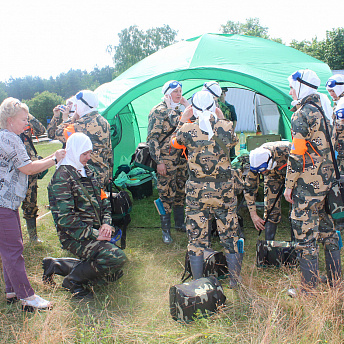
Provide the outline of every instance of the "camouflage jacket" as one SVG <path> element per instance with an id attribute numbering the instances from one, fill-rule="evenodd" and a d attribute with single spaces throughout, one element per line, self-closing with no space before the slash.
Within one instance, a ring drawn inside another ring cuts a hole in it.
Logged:
<path id="1" fill-rule="evenodd" d="M 188 150 L 188 157 L 189 179 L 191 180 L 208 178 L 229 180 L 227 179 L 231 177 L 231 164 L 227 154 L 223 150 L 215 141 L 214 138 L 208 141 L 208 134 L 201 130 L 199 126 L 199 120 L 197 120 L 193 123 L 179 123 L 175 134 L 177 143 L 181 145 L 185 145 Z M 225 144 L 228 150 L 237 144 L 238 139 L 233 129 L 233 122 L 226 120 L 218 120 L 215 124 L 215 119 L 211 115 L 210 122 L 215 135 Z"/>
<path id="2" fill-rule="evenodd" d="M 307 102 L 312 101 L 321 107 L 320 98 L 316 93 L 302 99 L 300 104 L 293 108 L 292 111 L 298 110 L 292 116 L 291 120 L 293 140 L 291 150 L 289 157 L 286 178 L 286 187 L 292 189 L 297 186 L 301 186 L 304 190 L 307 196 L 313 196 L 314 193 L 319 194 L 326 194 L 330 187 L 333 180 L 333 175 L 334 169 L 330 152 L 329 144 L 326 138 L 326 132 L 325 123 L 322 115 L 317 108 Z M 306 151 L 303 155 L 294 151 L 298 149 L 297 141 L 306 143 Z M 327 119 L 328 127 L 331 135 L 332 127 Z"/>
<path id="3" fill-rule="evenodd" d="M 95 239 L 97 236 L 94 230 L 100 228 L 94 208 L 96 210 L 102 224 L 107 224 L 111 225 L 111 207 L 108 198 L 101 199 L 101 186 L 97 178 L 98 176 L 93 166 L 86 165 L 85 169 L 87 177 L 83 177 L 71 166 L 61 165 L 56 171 L 51 180 L 48 186 L 48 194 L 50 207 L 59 237 L 61 241 L 72 238 L 76 240 L 88 239 Z M 78 183 L 78 180 L 87 191 L 91 199 L 92 204 Z"/>
<path id="4" fill-rule="evenodd" d="M 112 178 L 113 157 L 111 141 L 110 126 L 107 120 L 95 111 L 80 118 L 73 124 L 70 119 L 57 126 L 58 120 L 52 121 L 51 122 L 48 129 L 48 136 L 53 139 L 57 139 L 63 143 L 66 143 L 68 135 L 66 127 L 72 124 L 74 132 L 81 132 L 87 135 L 91 140 L 93 145 L 93 149 L 89 163 L 89 164 L 97 168 L 103 186 L 110 176 Z"/>
<path id="5" fill-rule="evenodd" d="M 149 120 L 147 134 L 147 139 L 146 141 L 149 146 L 149 150 L 152 158 L 158 164 L 163 163 L 164 160 L 174 160 L 180 158 L 182 151 L 174 148 L 170 146 L 171 137 L 174 131 L 178 124 L 181 113 L 178 109 L 174 110 L 168 109 L 165 102 L 160 103 L 152 109 L 149 115 Z"/>
<path id="6" fill-rule="evenodd" d="M 339 99 L 344 97 L 344 93 L 342 93 L 339 97 L 339 98 L 335 103 L 335 105 L 333 109 L 333 118 L 335 125 L 335 149 L 337 150 L 338 154 L 338 158 L 342 160 L 344 157 L 344 119 L 337 119 L 335 115 L 336 107 L 339 100 Z M 343 163 L 344 162 L 340 161 L 339 162 L 343 164 Z"/>
<path id="7" fill-rule="evenodd" d="M 267 179 L 271 178 L 281 180 L 281 186 L 285 178 L 287 168 L 287 164 L 291 146 L 291 143 L 286 141 L 279 141 L 275 142 L 267 142 L 260 146 L 260 147 L 268 149 L 271 153 L 272 161 L 274 164 L 276 161 L 276 166 L 271 170 L 267 170 L 264 174 L 264 185 Z M 259 173 L 256 173 L 250 170 L 247 175 L 244 182 L 244 194 L 248 209 L 250 212 L 256 210 L 256 206 L 255 203 L 258 191 L 259 185 Z"/>
<path id="8" fill-rule="evenodd" d="M 28 117 L 28 122 L 29 122 L 28 126 L 25 130 L 20 136 L 24 144 L 26 149 L 29 156 L 32 161 L 38 160 L 38 159 L 37 155 L 33 146 L 32 138 L 33 136 L 35 137 L 43 135 L 46 131 L 46 129 L 40 121 L 36 119 L 33 115 L 29 114 Z"/>
<path id="9" fill-rule="evenodd" d="M 231 112 L 228 106 L 224 103 L 218 100 L 218 106 L 221 110 L 225 118 L 231 121 L 233 121 Z"/>

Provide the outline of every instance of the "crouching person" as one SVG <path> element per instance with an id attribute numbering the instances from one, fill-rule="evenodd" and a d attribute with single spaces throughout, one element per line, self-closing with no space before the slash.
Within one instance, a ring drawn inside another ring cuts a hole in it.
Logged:
<path id="1" fill-rule="evenodd" d="M 192 100 L 192 105 L 187 107 L 181 118 L 171 142 L 172 145 L 184 145 L 188 151 L 188 162 L 189 178 L 186 184 L 186 227 L 189 239 L 188 250 L 193 278 L 196 279 L 202 277 L 204 261 L 204 249 L 209 247 L 208 222 L 215 218 L 221 242 L 225 249 L 230 278 L 230 287 L 236 287 L 241 269 L 243 254 L 238 252 L 237 242 L 239 238 L 239 226 L 236 211 L 237 201 L 234 182 L 231 173 L 231 165 L 229 157 L 229 151 L 238 141 L 233 129 L 233 123 L 225 119 L 220 109 L 216 108 L 213 97 L 208 91 L 202 91 L 195 94 Z M 186 123 L 193 115 L 198 119 L 192 123 Z"/>
<path id="2" fill-rule="evenodd" d="M 49 202 L 59 238 L 64 249 L 79 257 L 80 261 L 68 258 L 52 259 L 44 259 L 43 264 L 44 271 L 43 279 L 49 279 L 53 273 L 65 276 L 62 286 L 70 291 L 74 297 L 81 298 L 92 296 L 92 292 L 87 288 L 88 284 L 93 284 L 103 283 L 104 279 L 115 280 L 120 277 L 122 273 L 121 268 L 126 261 L 126 256 L 122 250 L 110 242 L 113 229 L 111 225 L 111 207 L 106 195 L 101 188 L 95 169 L 87 164 L 92 150 L 92 143 L 88 136 L 82 133 L 74 133 L 68 140 L 66 146 L 66 156 L 59 165 L 48 187 Z"/>

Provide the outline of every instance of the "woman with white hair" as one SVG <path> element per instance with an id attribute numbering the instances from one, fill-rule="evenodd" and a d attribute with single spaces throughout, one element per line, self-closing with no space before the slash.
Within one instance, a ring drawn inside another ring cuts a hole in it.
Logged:
<path id="1" fill-rule="evenodd" d="M 223 113 L 216 106 L 212 95 L 206 91 L 199 91 L 193 97 L 191 106 L 187 107 L 180 120 L 175 134 L 172 140 L 172 144 L 184 145 L 188 150 L 188 160 L 189 178 L 186 184 L 186 226 L 189 239 L 188 250 L 193 278 L 197 279 L 203 276 L 204 250 L 209 247 L 208 222 L 215 217 L 221 243 L 224 247 L 229 271 L 231 287 L 236 287 L 240 273 L 244 253 L 239 253 L 237 244 L 239 237 L 239 226 L 236 212 L 237 200 L 229 155 L 229 151 L 238 141 L 233 129 L 233 122 L 224 119 Z M 196 116 L 196 121 L 192 123 L 187 123 L 192 116 Z"/>
<path id="2" fill-rule="evenodd" d="M 181 113 L 181 104 L 185 107 L 189 105 L 187 101 L 182 95 L 182 84 L 174 79 L 165 83 L 162 89 L 163 98 L 161 103 L 154 107 L 149 114 L 149 120 L 147 134 L 147 142 L 151 156 L 157 165 L 157 177 L 158 181 L 157 186 L 159 197 L 163 205 L 165 211 L 165 215 L 160 215 L 163 242 L 167 244 L 171 244 L 172 240 L 170 231 L 171 225 L 171 213 L 173 209 L 176 230 L 185 232 L 184 217 L 185 189 L 185 183 L 187 178 L 186 159 L 182 157 L 181 150 L 173 148 L 170 144 L 171 136 L 177 126 Z"/>
<path id="3" fill-rule="evenodd" d="M 126 257 L 123 251 L 114 244 L 109 242 L 115 229 L 111 226 L 112 221 L 110 204 L 98 178 L 97 170 L 86 163 L 90 160 L 92 149 L 92 143 L 89 137 L 82 133 L 74 133 L 66 142 L 66 156 L 59 165 L 48 187 L 49 202 L 59 238 L 63 248 L 75 255 L 82 261 L 78 263 L 72 262 L 66 265 L 66 276 L 61 286 L 67 289 L 77 298 L 92 297 L 92 292 L 86 286 L 90 283 L 97 283 L 110 275 L 115 275 L 112 279 L 116 279 L 122 275 L 121 268 L 126 261 Z M 44 276 L 49 277 L 48 270 L 56 270 L 52 267 L 43 265 L 45 269 Z M 60 264 L 59 260 L 49 260 L 50 264 Z"/>
<path id="4" fill-rule="evenodd" d="M 51 307 L 51 303 L 36 295 L 28 279 L 25 267 L 23 252 L 23 242 L 18 208 L 26 196 L 28 185 L 28 175 L 33 175 L 43 171 L 53 166 L 65 156 L 65 150 L 58 150 L 53 154 L 41 160 L 32 161 L 28 155 L 24 144 L 19 135 L 23 133 L 28 124 L 28 118 L 29 110 L 27 105 L 14 98 L 7 98 L 2 103 L 0 107 L 0 226 L 0 252 L 6 289 L 6 293 L 7 303 L 11 303 L 21 300 L 23 310 L 28 311 L 47 309 Z"/>
<path id="5" fill-rule="evenodd" d="M 325 212 L 325 198 L 329 191 L 334 177 L 334 168 L 330 152 L 329 144 L 326 132 L 325 120 L 321 112 L 325 115 L 327 125 L 331 132 L 330 120 L 331 110 L 328 98 L 323 94 L 318 93 L 317 89 L 320 84 L 320 80 L 314 71 L 306 69 L 297 71 L 289 77 L 290 93 L 293 99 L 293 114 L 291 120 L 293 140 L 287 168 L 285 197 L 288 202 L 292 203 L 291 220 L 294 233 L 297 243 L 301 274 L 301 292 L 306 293 L 317 286 L 318 278 L 318 251 L 317 240 L 321 241 L 324 245 L 326 261 L 326 267 L 330 283 L 340 278 L 341 268 L 340 253 L 337 234 L 335 230 L 332 218 Z"/>

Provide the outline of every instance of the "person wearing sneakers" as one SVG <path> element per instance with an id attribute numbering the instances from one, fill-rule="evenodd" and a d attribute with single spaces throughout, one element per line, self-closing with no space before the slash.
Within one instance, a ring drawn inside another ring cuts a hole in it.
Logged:
<path id="1" fill-rule="evenodd" d="M 186 159 L 182 156 L 182 150 L 171 147 L 170 142 L 171 136 L 177 125 L 181 114 L 180 105 L 187 107 L 189 105 L 187 101 L 182 95 L 182 86 L 180 82 L 173 80 L 165 83 L 162 89 L 163 97 L 163 101 L 153 108 L 150 113 L 146 141 L 149 147 L 150 155 L 157 164 L 157 188 L 159 193 L 159 197 L 165 209 L 165 215 L 160 215 L 162 234 L 162 239 L 165 244 L 173 243 L 170 230 L 171 226 L 171 214 L 173 209 L 176 230 L 185 232 L 184 215 L 185 191 L 185 184 L 187 177 Z"/>
<path id="2" fill-rule="evenodd" d="M 320 84 L 320 80 L 314 71 L 306 69 L 297 71 L 289 77 L 290 93 L 293 99 L 291 111 L 295 112 L 291 119 L 292 133 L 293 137 L 291 150 L 288 160 L 284 195 L 286 200 L 292 204 L 291 219 L 292 227 L 296 241 L 301 273 L 301 293 L 307 294 L 313 290 L 318 284 L 319 265 L 318 260 L 319 250 L 317 242 L 322 242 L 324 246 L 327 272 L 331 277 L 329 283 L 333 284 L 341 278 L 341 261 L 338 235 L 335 230 L 332 218 L 325 210 L 325 200 L 334 179 L 334 170 L 325 122 L 331 135 L 331 128 L 329 118 L 331 118 L 332 111 L 329 100 L 326 95 L 316 92 Z M 289 296 L 295 295 L 295 290 L 289 290 Z"/>
<path id="3" fill-rule="evenodd" d="M 65 156 L 65 150 L 58 150 L 53 154 L 45 158 L 32 162 L 28 155 L 24 144 L 19 135 L 23 133 L 28 124 L 28 118 L 29 110 L 27 105 L 14 98 L 7 98 L 2 103 L 0 107 L 0 226 L 0 252 L 3 268 L 4 279 L 6 287 L 6 296 L 8 304 L 21 300 L 23 310 L 28 311 L 47 309 L 51 308 L 52 304 L 48 301 L 35 294 L 27 276 L 23 254 L 23 244 L 19 213 L 18 208 L 26 196 L 28 185 L 28 175 L 33 175 L 43 171 L 53 166 Z"/>
<path id="4" fill-rule="evenodd" d="M 43 265 L 44 270 L 43 279 L 49 279 L 54 273 L 65 276 L 62 286 L 70 291 L 75 298 L 93 297 L 93 292 L 87 288 L 87 284 L 102 284 L 106 281 L 114 281 L 123 275 L 121 268 L 127 260 L 123 251 L 110 241 L 115 231 L 111 225 L 112 221 L 110 203 L 104 191 L 96 169 L 87 163 L 91 156 L 92 148 L 91 138 L 82 133 L 75 133 L 68 138 L 66 145 L 66 156 L 60 163 L 48 186 L 49 203 L 59 238 L 63 248 L 78 257 L 80 261 L 67 258 L 52 259 L 44 260 Z"/>
<path id="5" fill-rule="evenodd" d="M 233 123 L 225 119 L 221 110 L 216 107 L 213 97 L 208 91 L 199 91 L 192 97 L 192 105 L 186 108 L 179 122 L 171 141 L 172 145 L 184 145 L 188 150 L 188 168 L 190 172 L 186 187 L 186 227 L 189 240 L 188 250 L 193 278 L 197 279 L 203 277 L 204 259 L 204 249 L 209 248 L 209 232 L 208 221 L 215 218 L 221 243 L 224 247 L 227 263 L 229 269 L 230 287 L 235 288 L 239 280 L 243 257 L 243 253 L 239 252 L 237 243 L 239 239 L 239 225 L 236 211 L 237 199 L 235 193 L 235 186 L 229 154 L 230 148 L 234 146 L 238 141 L 233 129 Z M 196 116 L 196 122 L 187 123 L 192 116 Z"/>

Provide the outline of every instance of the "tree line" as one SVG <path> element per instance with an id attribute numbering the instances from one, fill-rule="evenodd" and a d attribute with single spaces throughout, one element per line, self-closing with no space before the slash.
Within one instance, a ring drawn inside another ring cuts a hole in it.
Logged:
<path id="1" fill-rule="evenodd" d="M 85 89 L 93 90 L 102 84 L 112 80 L 136 63 L 155 52 L 177 42 L 176 37 L 178 32 L 167 25 L 146 30 L 141 30 L 135 25 L 124 29 L 118 34 L 119 40 L 118 45 L 108 45 L 107 52 L 112 56 L 114 67 L 107 66 L 100 69 L 96 67 L 90 72 L 70 69 L 67 73 L 62 73 L 55 78 L 43 79 L 39 77 L 27 76 L 23 78 L 11 78 L 5 82 L 0 82 L 0 102 L 9 96 L 17 98 L 28 104 L 31 113 L 45 125 L 52 114 L 52 110 L 56 105 L 60 104 L 80 90 Z M 318 40 L 316 36 L 310 41 L 305 40 L 301 41 L 293 40 L 289 45 L 328 64 L 332 70 L 344 69 L 344 28 L 336 28 L 326 32 L 325 40 Z M 220 32 L 227 34 L 238 34 L 254 36 L 272 40 L 284 44 L 281 38 L 274 38 L 269 35 L 268 28 L 261 25 L 258 18 L 248 18 L 245 23 L 230 21 L 220 27 Z"/>

